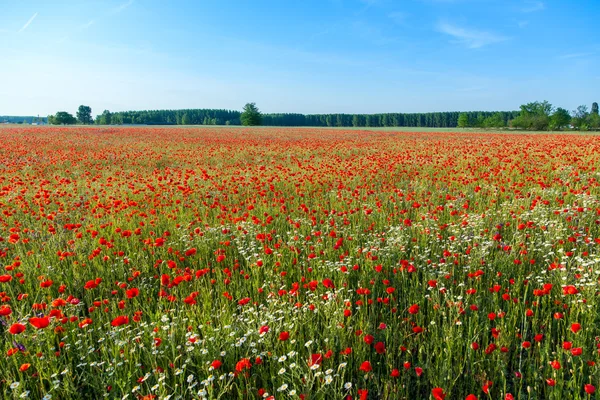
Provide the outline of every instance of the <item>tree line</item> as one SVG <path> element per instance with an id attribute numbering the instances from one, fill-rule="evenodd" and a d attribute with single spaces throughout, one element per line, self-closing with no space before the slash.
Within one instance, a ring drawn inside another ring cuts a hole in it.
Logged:
<path id="1" fill-rule="evenodd" d="M 105 110 L 93 120 L 90 106 L 80 106 L 75 117 L 66 112 L 62 111 L 48 117 L 48 124 L 74 124 L 78 122 L 82 124 L 113 125 L 129 124 L 150 125 L 250 125 L 283 126 L 346 127 L 381 127 L 478 128 L 509 128 L 529 130 L 559 130 L 564 129 L 593 130 L 600 129 L 600 117 L 598 113 L 598 104 L 594 102 L 590 112 L 584 104 L 571 112 L 561 107 L 555 108 L 548 101 L 527 103 L 521 106 L 519 111 L 502 111 L 494 112 L 482 111 L 460 112 L 402 113 L 359 114 L 339 114 L 260 113 L 254 102 L 246 104 L 243 112 L 233 110 L 215 109 L 145 110 L 112 112 Z"/>
<path id="2" fill-rule="evenodd" d="M 0 123 L 21 124 L 38 124 L 47 123 L 47 117 L 31 116 L 0 116 Z"/>
<path id="3" fill-rule="evenodd" d="M 435 112 L 433 113 L 393 113 L 371 114 L 310 114 L 288 113 L 269 113 L 261 114 L 260 125 L 269 126 L 303 126 L 326 127 L 429 127 L 436 128 L 457 127 L 460 112 Z M 229 110 L 207 109 L 187 109 L 183 110 L 159 110 L 112 112 L 106 110 L 95 118 L 95 124 L 136 124 L 159 125 L 243 125 L 242 112 Z M 466 113 L 472 121 L 488 118 L 494 115 L 499 115 L 505 125 L 519 114 L 515 111 L 509 112 L 470 112 Z"/>

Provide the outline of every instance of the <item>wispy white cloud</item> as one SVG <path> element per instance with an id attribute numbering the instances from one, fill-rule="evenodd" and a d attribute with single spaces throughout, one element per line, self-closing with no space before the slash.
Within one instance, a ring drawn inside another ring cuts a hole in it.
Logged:
<path id="1" fill-rule="evenodd" d="M 18 32 L 19 33 L 23 32 L 23 31 L 29 27 L 29 26 L 37 16 L 38 15 L 37 11 L 25 24 Z"/>
<path id="2" fill-rule="evenodd" d="M 458 26 L 445 22 L 440 22 L 437 26 L 438 31 L 454 38 L 453 42 L 462 44 L 469 48 L 474 49 L 480 48 L 488 45 L 505 41 L 510 38 L 504 36 L 495 34 L 491 32 L 482 31 Z"/>
<path id="3" fill-rule="evenodd" d="M 92 26 L 95 22 L 95 20 L 93 19 L 91 20 L 85 24 L 80 27 L 81 30 L 84 30 Z"/>
<path id="4" fill-rule="evenodd" d="M 580 58 L 591 56 L 595 54 L 596 53 L 590 52 L 584 52 L 582 53 L 574 53 L 562 55 L 557 58 L 561 59 L 565 59 Z"/>
<path id="5" fill-rule="evenodd" d="M 128 0 L 128 1 L 123 3 L 116 7 L 111 11 L 114 13 L 119 13 L 125 9 L 130 6 L 134 3 L 134 0 Z"/>
<path id="6" fill-rule="evenodd" d="M 527 1 L 523 7 L 521 8 L 521 12 L 525 13 L 529 13 L 541 11 L 545 9 L 545 3 L 541 1 Z"/>

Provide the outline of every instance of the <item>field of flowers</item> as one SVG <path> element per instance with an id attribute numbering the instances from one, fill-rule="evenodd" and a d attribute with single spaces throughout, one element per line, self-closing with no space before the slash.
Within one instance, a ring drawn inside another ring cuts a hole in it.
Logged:
<path id="1" fill-rule="evenodd" d="M 378 132 L 307 129 L 0 127 L 0 351 L 6 356 L 0 366 L 0 398 L 256 399 L 594 399 L 600 386 L 600 144 L 597 136 Z"/>

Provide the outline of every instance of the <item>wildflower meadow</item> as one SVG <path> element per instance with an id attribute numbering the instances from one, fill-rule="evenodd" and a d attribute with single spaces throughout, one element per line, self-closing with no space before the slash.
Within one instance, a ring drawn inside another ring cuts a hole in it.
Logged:
<path id="1" fill-rule="evenodd" d="M 422 133 L 308 128 L 28 127 L 0 127 L 0 352 L 0 397 L 7 399 L 408 399 L 595 399 L 600 386 L 600 142 L 597 136 L 577 134 Z"/>

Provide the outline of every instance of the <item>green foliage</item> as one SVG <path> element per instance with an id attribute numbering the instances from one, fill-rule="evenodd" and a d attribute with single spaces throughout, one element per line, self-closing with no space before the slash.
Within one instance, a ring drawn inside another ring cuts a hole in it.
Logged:
<path id="1" fill-rule="evenodd" d="M 594 114 L 598 115 L 599 113 L 599 109 L 597 101 L 596 103 L 595 101 L 592 105 L 591 113 Z"/>
<path id="2" fill-rule="evenodd" d="M 96 117 L 96 124 L 105 125 L 109 125 L 112 123 L 112 119 L 113 115 L 109 110 L 104 110 L 102 114 Z"/>
<path id="3" fill-rule="evenodd" d="M 80 105 L 76 114 L 77 120 L 82 124 L 89 124 L 93 123 L 92 116 L 92 111 L 91 107 L 83 105 Z"/>
<path id="4" fill-rule="evenodd" d="M 461 113 L 458 118 L 457 125 L 457 127 L 462 128 L 469 127 L 470 125 L 469 117 L 467 113 Z"/>
<path id="5" fill-rule="evenodd" d="M 33 123 L 47 123 L 48 121 L 47 117 L 29 116 L 0 116 L 0 123 L 24 123 L 28 124 Z"/>
<path id="6" fill-rule="evenodd" d="M 589 128 L 595 130 L 600 129 L 600 115 L 597 113 L 593 113 L 593 112 L 589 115 L 588 120 L 588 122 Z"/>
<path id="7" fill-rule="evenodd" d="M 538 102 L 537 101 L 521 105 L 521 111 L 518 117 L 513 120 L 511 125 L 515 128 L 534 130 L 547 130 L 550 126 L 550 118 L 553 108 L 551 104 L 548 101 Z"/>
<path id="8" fill-rule="evenodd" d="M 181 124 L 185 125 L 189 125 L 190 123 L 190 119 L 187 113 L 184 113 L 182 117 L 181 118 Z"/>
<path id="9" fill-rule="evenodd" d="M 571 117 L 568 111 L 564 108 L 558 107 L 554 112 L 550 118 L 550 128 L 559 130 L 564 128 L 568 126 L 571 120 Z"/>
<path id="10" fill-rule="evenodd" d="M 577 118 L 586 119 L 589 114 L 588 110 L 586 105 L 579 105 L 576 110 L 573 111 L 573 117 Z"/>
<path id="11" fill-rule="evenodd" d="M 407 114 L 399 113 L 373 114 L 291 114 L 263 114 L 263 125 L 272 126 L 332 126 L 355 127 L 419 127 L 442 128 L 451 128 L 459 126 L 458 121 L 461 114 L 465 114 L 468 121 L 479 121 L 482 128 L 486 118 L 499 113 L 505 127 L 507 121 L 516 117 L 518 113 L 510 110 L 510 112 L 466 112 L 462 113 L 456 112 L 416 113 Z M 461 127 L 473 126 L 469 123 Z"/>
<path id="12" fill-rule="evenodd" d="M 240 117 L 241 124 L 245 126 L 256 126 L 261 124 L 262 116 L 255 103 L 247 103 L 244 107 L 243 111 Z"/>
<path id="13" fill-rule="evenodd" d="M 483 120 L 483 127 L 486 128 L 502 128 L 506 126 L 506 125 L 501 113 L 496 113 L 493 115 L 488 117 Z"/>
<path id="14" fill-rule="evenodd" d="M 310 114 L 288 113 L 261 114 L 261 125 L 272 126 L 357 127 L 409 127 L 452 128 L 457 127 L 460 114 L 466 114 L 469 121 L 479 121 L 482 128 L 486 118 L 499 114 L 505 124 L 519 114 L 515 110 L 507 112 L 454 112 L 412 113 L 408 114 L 398 113 L 374 114 Z M 128 111 L 112 113 L 108 119 L 97 116 L 95 123 L 100 124 L 114 123 L 155 125 L 180 125 L 184 123 L 183 115 L 187 114 L 187 124 L 194 125 L 241 125 L 241 112 L 237 111 L 212 109 L 185 109 L 181 110 L 160 110 Z M 123 122 L 116 122 L 119 118 Z"/>
<path id="15" fill-rule="evenodd" d="M 571 120 L 571 125 L 576 129 L 583 130 L 587 130 L 588 126 L 587 122 L 589 115 L 588 111 L 587 106 L 583 105 L 579 105 L 572 113 L 573 116 Z"/>
<path id="16" fill-rule="evenodd" d="M 77 120 L 74 116 L 67 112 L 63 111 L 58 111 L 54 116 L 50 118 L 50 116 L 48 119 L 50 124 L 61 125 L 76 124 Z"/>

